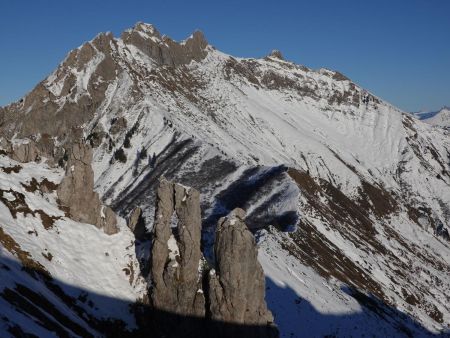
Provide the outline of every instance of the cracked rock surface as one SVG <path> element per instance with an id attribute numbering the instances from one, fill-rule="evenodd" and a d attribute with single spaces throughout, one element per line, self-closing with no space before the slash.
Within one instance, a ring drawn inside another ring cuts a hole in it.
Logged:
<path id="1" fill-rule="evenodd" d="M 215 262 L 216 270 L 211 270 L 207 275 L 203 270 L 204 258 L 201 249 L 201 222 L 200 195 L 197 190 L 170 182 L 163 178 L 160 182 L 157 190 L 155 220 L 154 226 L 150 277 L 152 285 L 150 292 L 151 305 L 154 309 L 189 317 L 203 318 L 203 321 L 191 321 L 179 319 L 179 323 L 168 322 L 164 323 L 162 318 L 153 318 L 163 335 L 174 337 L 178 335 L 203 337 L 213 334 L 221 337 L 240 336 L 246 327 L 245 337 L 278 337 L 278 332 L 273 322 L 273 317 L 265 302 L 265 279 L 262 268 L 257 259 L 257 247 L 253 236 L 244 222 L 245 211 L 237 208 L 227 217 L 221 218 L 216 231 L 215 254 Z M 223 326 L 223 323 L 240 324 Z"/>
<path id="2" fill-rule="evenodd" d="M 91 166 L 92 160 L 92 150 L 90 146 L 81 142 L 75 142 L 72 147 L 67 164 L 66 173 L 58 188 L 57 193 L 60 204 L 68 210 L 70 218 L 76 221 L 92 224 L 102 229 L 108 234 L 113 234 L 118 232 L 117 219 L 113 210 L 106 206 L 102 205 L 98 193 L 94 191 L 94 173 Z"/>
<path id="3" fill-rule="evenodd" d="M 215 250 L 216 269 L 209 274 L 209 287 L 210 313 L 214 321 L 238 323 L 257 326 L 261 329 L 254 332 L 254 337 L 276 337 L 273 317 L 265 302 L 265 279 L 263 270 L 257 258 L 258 254 L 254 237 L 244 222 L 245 211 L 241 209 L 234 209 L 229 216 L 219 219 L 216 231 Z M 235 332 L 228 332 L 218 335 L 224 337 Z"/>

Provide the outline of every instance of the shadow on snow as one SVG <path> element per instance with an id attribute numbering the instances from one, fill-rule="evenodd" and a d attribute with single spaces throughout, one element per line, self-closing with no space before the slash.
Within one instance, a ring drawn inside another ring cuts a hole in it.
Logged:
<path id="1" fill-rule="evenodd" d="M 55 335 L 59 337 L 93 337 L 98 336 L 117 337 L 258 337 L 267 327 L 227 323 L 175 314 L 145 305 L 102 295 L 88 291 L 86 286 L 73 286 L 53 278 L 44 271 L 36 269 L 25 268 L 17 262 L 5 257 L 0 257 L 0 307 L 0 330 L 6 330 L 15 337 L 46 337 Z M 358 301 L 361 306 L 361 312 L 339 315 L 321 314 L 306 300 L 299 297 L 292 289 L 277 286 L 271 279 L 266 278 L 266 300 L 275 317 L 275 321 L 281 332 L 282 337 L 450 337 L 450 332 L 433 334 L 410 317 L 394 308 L 385 305 L 375 298 L 367 296 L 352 288 L 342 289 L 345 293 Z"/>

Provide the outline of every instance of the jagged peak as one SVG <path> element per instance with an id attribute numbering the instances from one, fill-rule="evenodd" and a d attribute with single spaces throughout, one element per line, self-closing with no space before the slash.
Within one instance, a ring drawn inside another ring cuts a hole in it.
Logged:
<path id="1" fill-rule="evenodd" d="M 205 57 L 207 53 L 206 48 L 208 44 L 202 32 L 196 30 L 190 37 L 185 40 L 178 42 L 165 35 L 161 36 L 159 32 L 153 25 L 139 22 L 134 27 L 123 32 L 120 39 L 127 45 L 133 45 L 158 63 L 171 66 L 175 66 L 188 63 L 193 60 L 199 61 Z"/>
<path id="2" fill-rule="evenodd" d="M 188 43 L 190 41 L 194 41 L 199 42 L 204 45 L 208 45 L 208 43 L 203 32 L 199 30 L 195 30 L 189 37 L 179 43 L 183 45 L 184 45 Z"/>
<path id="3" fill-rule="evenodd" d="M 122 40 L 127 34 L 131 34 L 134 32 L 138 32 L 143 37 L 154 38 L 151 40 L 155 41 L 155 38 L 163 43 L 169 41 L 176 44 L 183 45 L 189 44 L 191 41 L 199 45 L 204 49 L 208 44 L 208 43 L 203 32 L 197 29 L 187 38 L 183 40 L 179 41 L 173 40 L 170 36 L 163 34 L 152 24 L 141 22 L 137 22 L 133 27 L 126 30 L 122 33 Z"/>
<path id="4" fill-rule="evenodd" d="M 161 39 L 161 35 L 160 33 L 153 24 L 150 24 L 142 22 L 137 22 L 133 28 L 128 30 L 129 31 L 136 31 L 141 32 L 149 36 L 158 37 L 156 38 Z"/>
<path id="5" fill-rule="evenodd" d="M 105 38 L 109 39 L 113 39 L 114 37 L 113 33 L 111 31 L 107 31 L 105 32 L 101 32 L 96 35 L 90 42 L 93 42 L 100 39 L 105 39 Z"/>

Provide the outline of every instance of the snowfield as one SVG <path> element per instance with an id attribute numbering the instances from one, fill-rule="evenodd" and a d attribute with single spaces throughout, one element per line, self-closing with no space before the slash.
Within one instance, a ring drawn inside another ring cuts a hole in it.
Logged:
<path id="1" fill-rule="evenodd" d="M 132 329 L 136 325 L 128 306 L 143 296 L 147 284 L 138 275 L 139 268 L 134 251 L 134 237 L 121 218 L 119 234 L 109 236 L 93 225 L 77 223 L 66 217 L 63 211 L 59 209 L 54 190 L 44 194 L 41 189 L 34 191 L 30 188 L 33 179 L 39 184 L 45 179 L 55 184 L 60 183 L 64 170 L 50 168 L 44 163 L 21 164 L 0 154 L 0 199 L 4 198 L 11 202 L 10 208 L 0 201 L 1 266 L 0 294 L 4 295 L 7 289 L 13 290 L 19 283 L 47 298 L 65 316 L 82 326 L 90 333 L 97 335 L 83 317 L 79 317 L 67 301 L 56 293 L 40 278 L 23 270 L 26 266 L 39 267 L 47 272 L 64 293 L 71 298 L 88 313 L 98 319 L 121 319 Z M 47 331 L 34 323 L 34 319 L 21 314 L 0 296 L 2 312 L 2 320 L 18 324 L 27 332 L 33 332 L 42 337 L 53 336 L 50 326 Z M 44 222 L 42 214 L 55 218 L 53 224 L 49 225 Z M 26 215 L 20 212 L 13 216 L 15 210 L 23 208 L 30 208 Z M 17 168 L 18 172 L 5 173 L 8 168 Z M 24 196 L 24 205 L 18 202 L 20 194 Z M 41 214 L 33 213 L 37 210 L 42 210 Z M 3 331 L 2 336 L 8 334 Z M 11 246 L 16 247 L 10 251 Z"/>

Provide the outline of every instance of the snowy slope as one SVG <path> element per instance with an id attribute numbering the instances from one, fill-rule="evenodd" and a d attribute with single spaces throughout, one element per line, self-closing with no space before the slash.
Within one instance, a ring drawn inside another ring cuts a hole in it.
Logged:
<path id="1" fill-rule="evenodd" d="M 261 240 L 261 260 L 272 286 L 266 292 L 283 336 L 308 337 L 301 321 L 327 319 L 330 325 L 313 331 L 316 336 L 328 334 L 339 336 L 357 335 L 369 321 L 374 336 L 439 334 L 450 328 L 450 246 L 443 229 L 448 229 L 450 217 L 450 141 L 445 131 L 421 122 L 371 94 L 339 73 L 325 69 L 312 70 L 281 59 L 274 55 L 260 59 L 245 59 L 228 56 L 193 36 L 179 44 L 161 35 L 150 25 L 138 24 L 118 38 L 103 34 L 71 52 L 58 69 L 22 100 L 0 111 L 4 133 L 23 137 L 46 133 L 57 138 L 60 145 L 69 144 L 77 129 L 95 147 L 94 164 L 97 192 L 122 216 L 127 217 L 136 205 L 142 208 L 149 229 L 153 218 L 154 185 L 160 174 L 198 189 L 202 192 L 205 251 L 210 252 L 214 224 L 219 217 L 238 206 L 247 210 L 249 224 L 256 229 L 270 224 L 274 226 Z M 285 301 L 276 285 L 289 287 Z M 36 126 L 40 120 L 53 119 L 55 123 Z M 142 262 L 147 255 L 138 249 L 138 255 Z M 363 296 L 373 297 L 376 307 Z M 304 299 L 297 308 L 298 297 Z"/>
<path id="2" fill-rule="evenodd" d="M 121 320 L 129 330 L 137 327 L 134 318 L 128 307 L 142 297 L 146 285 L 138 276 L 139 267 L 135 257 L 133 236 L 122 221 L 120 234 L 109 236 L 92 225 L 77 223 L 67 218 L 56 202 L 55 185 L 59 183 L 64 173 L 61 169 L 51 169 L 44 163 L 20 164 L 0 154 L 0 220 L 1 260 L 0 305 L 2 312 L 0 319 L 0 336 L 5 337 L 18 333 L 12 329 L 18 325 L 24 332 L 36 334 L 42 337 L 52 336 L 57 332 L 59 336 L 70 335 L 96 335 L 102 321 Z M 40 297 L 46 299 L 53 307 L 47 306 Z M 30 301 L 31 305 L 24 302 L 21 296 Z"/>

